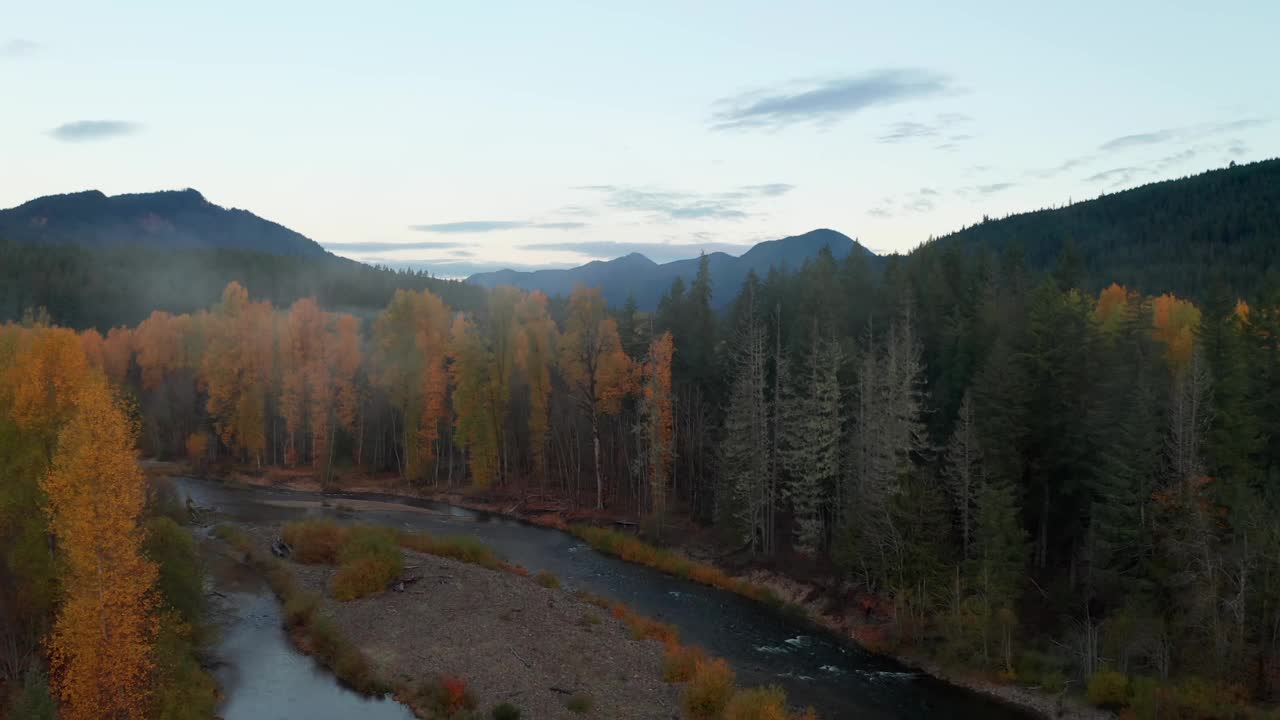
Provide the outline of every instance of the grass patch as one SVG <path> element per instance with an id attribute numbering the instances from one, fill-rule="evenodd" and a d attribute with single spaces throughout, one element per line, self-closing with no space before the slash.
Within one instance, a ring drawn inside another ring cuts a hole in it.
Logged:
<path id="1" fill-rule="evenodd" d="M 569 531 L 599 551 L 614 555 L 626 561 L 641 564 L 697 583 L 714 587 L 746 597 L 762 603 L 794 619 L 808 619 L 810 613 L 801 606 L 784 601 L 771 588 L 733 577 L 718 567 L 691 559 L 681 553 L 668 549 L 655 547 L 633 535 L 605 528 L 585 525 L 572 525 Z"/>
<path id="2" fill-rule="evenodd" d="M 213 528 L 213 536 L 216 538 L 226 542 L 239 552 L 247 555 L 252 553 L 252 544 L 247 535 L 239 528 L 235 526 L 227 524 L 219 524 Z"/>
<path id="3" fill-rule="evenodd" d="M 593 698 L 589 695 L 584 693 L 578 693 L 569 698 L 566 704 L 567 709 L 576 714 L 585 714 L 591 711 L 594 706 Z"/>
<path id="4" fill-rule="evenodd" d="M 591 612 L 587 612 L 579 619 L 578 624 L 583 627 L 591 627 L 601 625 L 602 620 L 599 616 Z"/>
<path id="5" fill-rule="evenodd" d="M 491 716 L 492 720 L 520 720 L 521 716 L 521 711 L 509 702 L 503 702 L 492 709 Z"/>
<path id="6" fill-rule="evenodd" d="M 475 538 L 464 536 L 437 537 L 429 533 L 401 531 L 397 535 L 398 542 L 403 547 L 421 553 L 450 558 L 494 570 L 503 570 L 508 568 L 490 548 Z"/>
<path id="7" fill-rule="evenodd" d="M 464 680 L 451 676 L 443 676 L 420 682 L 409 702 L 415 707 L 426 711 L 428 717 L 439 718 L 472 717 L 469 713 L 477 708 L 477 702 Z"/>
<path id="8" fill-rule="evenodd" d="M 557 589 L 561 587 L 561 583 L 558 577 L 553 573 L 547 570 L 543 570 L 538 572 L 535 578 L 535 582 L 544 588 L 553 589 Z"/>
<path id="9" fill-rule="evenodd" d="M 348 529 L 338 551 L 338 557 L 341 563 L 331 581 L 331 591 L 336 599 L 344 601 L 353 600 L 383 591 L 399 576 L 403 569 L 403 557 L 394 530 L 368 525 L 357 525 Z"/>

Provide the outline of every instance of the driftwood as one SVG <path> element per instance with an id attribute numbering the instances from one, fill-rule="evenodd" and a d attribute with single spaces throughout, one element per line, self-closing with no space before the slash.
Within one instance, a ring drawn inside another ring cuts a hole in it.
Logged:
<path id="1" fill-rule="evenodd" d="M 290 556 L 292 549 L 290 545 L 284 542 L 282 538 L 278 537 L 273 540 L 271 548 L 274 555 L 281 558 L 286 558 Z"/>
<path id="2" fill-rule="evenodd" d="M 526 668 L 532 668 L 532 664 L 530 663 L 518 654 L 516 652 L 513 648 L 509 647 L 509 650 L 514 657 L 519 660 L 524 664 Z"/>
<path id="3" fill-rule="evenodd" d="M 566 689 L 554 686 L 550 686 L 548 689 L 551 691 L 562 694 L 571 695 L 575 693 L 575 690 Z"/>

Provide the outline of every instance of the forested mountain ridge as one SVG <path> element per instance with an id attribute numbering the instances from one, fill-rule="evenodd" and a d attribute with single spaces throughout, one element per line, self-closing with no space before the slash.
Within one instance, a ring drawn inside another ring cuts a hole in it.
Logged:
<path id="1" fill-rule="evenodd" d="M 506 270 L 472 275 L 467 282 L 490 288 L 507 284 L 525 290 L 539 290 L 551 296 L 568 296 L 577 285 L 601 288 L 610 306 L 620 306 L 632 297 L 641 310 L 651 310 L 657 307 L 661 296 L 678 279 L 685 284 L 692 283 L 699 270 L 699 257 L 658 264 L 638 252 L 608 261 L 594 261 L 574 268 L 541 270 L 528 272 Z M 772 268 L 796 268 L 828 246 L 838 260 L 854 253 L 875 257 L 872 253 L 852 238 L 831 229 L 817 229 L 800 235 L 758 243 L 738 257 L 718 251 L 707 255 L 711 282 L 716 291 L 712 297 L 712 307 L 723 307 L 729 304 L 750 272 L 763 276 Z"/>
<path id="2" fill-rule="evenodd" d="M 931 240 L 912 254 L 927 255 L 958 247 L 971 251 L 982 249 L 997 254 L 1016 250 L 1030 270 L 1043 272 L 1057 268 L 1061 258 L 1074 266 L 1066 270 L 1079 274 L 1084 287 L 1096 291 L 1115 281 L 1146 293 L 1169 292 L 1202 300 L 1216 276 L 1244 297 L 1257 292 L 1268 273 L 1280 272 L 1280 158 L 1212 170 L 1179 179 L 1157 182 L 1060 207 L 1015 214 L 1001 219 L 991 219 Z"/>
<path id="3" fill-rule="evenodd" d="M 329 254 L 317 243 L 290 229 L 241 209 L 225 208 L 211 203 L 193 189 L 108 196 L 96 190 L 40 197 L 13 208 L 0 211 L 0 238 L 31 243 L 69 243 L 92 247 L 139 245 L 170 249 L 207 248 L 235 249 L 290 256 L 321 257 Z"/>

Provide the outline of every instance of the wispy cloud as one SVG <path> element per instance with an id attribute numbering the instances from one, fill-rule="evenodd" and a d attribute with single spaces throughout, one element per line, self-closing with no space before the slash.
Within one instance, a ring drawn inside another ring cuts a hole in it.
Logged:
<path id="1" fill-rule="evenodd" d="M 1098 149 L 1105 152 L 1125 149 L 1138 146 L 1162 143 L 1172 139 L 1177 136 L 1177 131 L 1168 129 L 1128 135 L 1115 138 L 1102 144 Z"/>
<path id="2" fill-rule="evenodd" d="M 750 249 L 751 245 L 709 241 L 664 243 L 657 242 L 586 241 L 577 243 L 572 242 L 535 243 L 527 244 L 521 247 L 531 250 L 548 250 L 578 252 L 597 258 L 612 258 L 638 252 L 659 263 L 694 257 L 703 252 L 709 253 L 721 252 L 738 255 Z"/>
<path id="3" fill-rule="evenodd" d="M 808 82 L 789 88 L 775 88 L 726 97 L 715 102 L 711 120 L 713 129 L 782 128 L 794 124 L 831 122 L 841 117 L 872 107 L 940 94 L 952 88 L 952 82 L 947 76 L 927 70 L 906 68 L 884 68 L 817 83 Z"/>
<path id="4" fill-rule="evenodd" d="M 742 186 L 727 191 L 715 193 L 698 193 L 656 188 L 621 185 L 595 185 L 581 186 L 575 189 L 605 194 L 605 206 L 616 210 L 645 213 L 655 220 L 740 220 L 748 217 L 753 204 L 762 200 L 781 196 L 793 190 L 794 186 L 785 182 Z"/>
<path id="5" fill-rule="evenodd" d="M 13 38 L 0 43 L 0 57 L 5 59 L 25 57 L 38 52 L 41 48 L 40 44 L 30 40 L 21 38 Z"/>
<path id="6" fill-rule="evenodd" d="M 537 222 L 525 220 L 473 220 L 443 223 L 411 225 L 409 229 L 421 232 L 449 234 L 474 234 L 523 229 L 574 230 L 586 227 L 586 223 L 578 222 Z"/>
<path id="7" fill-rule="evenodd" d="M 938 149 L 949 149 L 957 143 L 973 138 L 968 134 L 959 134 L 955 132 L 956 128 L 971 122 L 971 117 L 958 113 L 943 113 L 928 121 L 900 121 L 887 126 L 884 132 L 876 139 L 881 143 L 900 143 L 918 140 L 929 140 L 944 139 L 947 141 Z"/>
<path id="8" fill-rule="evenodd" d="M 1017 183 L 1007 181 L 991 183 L 971 185 L 958 188 L 955 190 L 955 194 L 963 198 L 972 200 L 997 194 L 1016 187 Z"/>
<path id="9" fill-rule="evenodd" d="M 342 252 L 363 253 L 367 252 L 372 253 L 405 250 L 423 250 L 450 249 L 466 247 L 467 243 L 455 241 L 424 241 L 402 242 L 374 242 L 340 242 L 324 244 L 327 250 Z"/>
<path id="10" fill-rule="evenodd" d="M 884 197 L 872 208 L 868 209 L 867 213 L 873 217 L 884 219 L 900 214 L 907 215 L 926 213 L 935 209 L 941 194 L 937 189 L 929 187 L 922 187 L 916 190 L 905 193 L 899 197 L 889 196 Z"/>
<path id="11" fill-rule="evenodd" d="M 138 131 L 142 126 L 132 122 L 113 120 L 84 120 L 66 123 L 53 128 L 49 133 L 56 139 L 68 142 L 78 142 L 102 140 L 129 135 Z"/>
<path id="12" fill-rule="evenodd" d="M 1100 172 L 1084 178 L 1084 182 L 1091 183 L 1104 183 L 1110 188 L 1118 187 L 1127 184 L 1138 176 L 1150 174 L 1151 170 L 1145 167 L 1133 166 L 1115 168 Z"/>

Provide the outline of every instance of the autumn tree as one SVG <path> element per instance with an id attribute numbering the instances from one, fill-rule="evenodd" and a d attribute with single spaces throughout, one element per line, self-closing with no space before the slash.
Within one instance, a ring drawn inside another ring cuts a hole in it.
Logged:
<path id="1" fill-rule="evenodd" d="M 396 461 L 402 476 L 415 481 L 423 479 L 427 468 L 435 459 L 441 424 L 446 419 L 448 384 L 446 357 L 449 349 L 451 329 L 450 312 L 441 299 L 429 291 L 415 292 L 403 290 L 396 292 L 390 304 L 375 320 L 373 334 L 372 379 L 386 394 L 396 412 L 392 422 L 399 450 Z M 400 424 L 397 429 L 393 425 L 398 417 Z"/>
<path id="2" fill-rule="evenodd" d="M 559 367 L 571 392 L 590 421 L 596 490 L 596 509 L 604 509 L 604 497 L 600 441 L 600 425 L 602 417 L 615 415 L 621 409 L 621 401 L 630 391 L 632 384 L 631 362 L 622 349 L 615 321 L 606 314 L 603 296 L 599 290 L 578 286 L 570 296 L 569 313 L 562 341 Z"/>
<path id="3" fill-rule="evenodd" d="M 102 376 L 82 377 L 72 417 L 58 435 L 58 450 L 44 483 L 51 526 L 66 564 L 65 595 L 49 643 L 54 681 L 66 718 L 142 718 L 147 706 L 152 644 L 156 628 L 150 612 L 154 604 L 155 566 L 144 559 L 141 549 L 143 538 L 139 523 L 145 500 L 144 478 L 135 461 L 134 426 Z"/>
<path id="4" fill-rule="evenodd" d="M 548 472 L 547 451 L 550 423 L 550 408 L 552 388 L 551 370 L 555 360 L 556 327 L 548 312 L 546 295 L 539 291 L 534 291 L 524 296 L 516 307 L 520 331 L 517 346 L 517 363 L 523 371 L 528 391 L 529 413 L 527 422 L 530 441 L 530 453 L 534 470 L 541 483 Z"/>
<path id="5" fill-rule="evenodd" d="M 674 453 L 673 416 L 673 397 L 671 381 L 671 365 L 675 350 L 671 333 L 665 332 L 651 342 L 646 359 L 639 368 L 640 382 L 639 418 L 636 428 L 640 449 L 636 463 L 648 490 L 649 512 L 660 520 L 666 511 L 667 490 Z"/>
<path id="6" fill-rule="evenodd" d="M 274 340 L 271 305 L 265 302 L 251 302 L 246 289 L 234 282 L 227 286 L 210 322 L 208 345 L 202 361 L 202 383 L 208 395 L 208 409 L 222 443 L 261 465 L 267 446 L 268 398 L 274 363 Z"/>
<path id="7" fill-rule="evenodd" d="M 465 315 L 459 314 L 454 321 L 449 353 L 451 379 L 454 389 L 452 398 L 455 417 L 455 437 L 467 452 L 473 479 L 480 487 L 488 487 L 497 480 L 500 467 L 498 440 L 493 422 L 495 393 L 490 386 L 492 382 L 492 355 L 474 326 Z"/>

